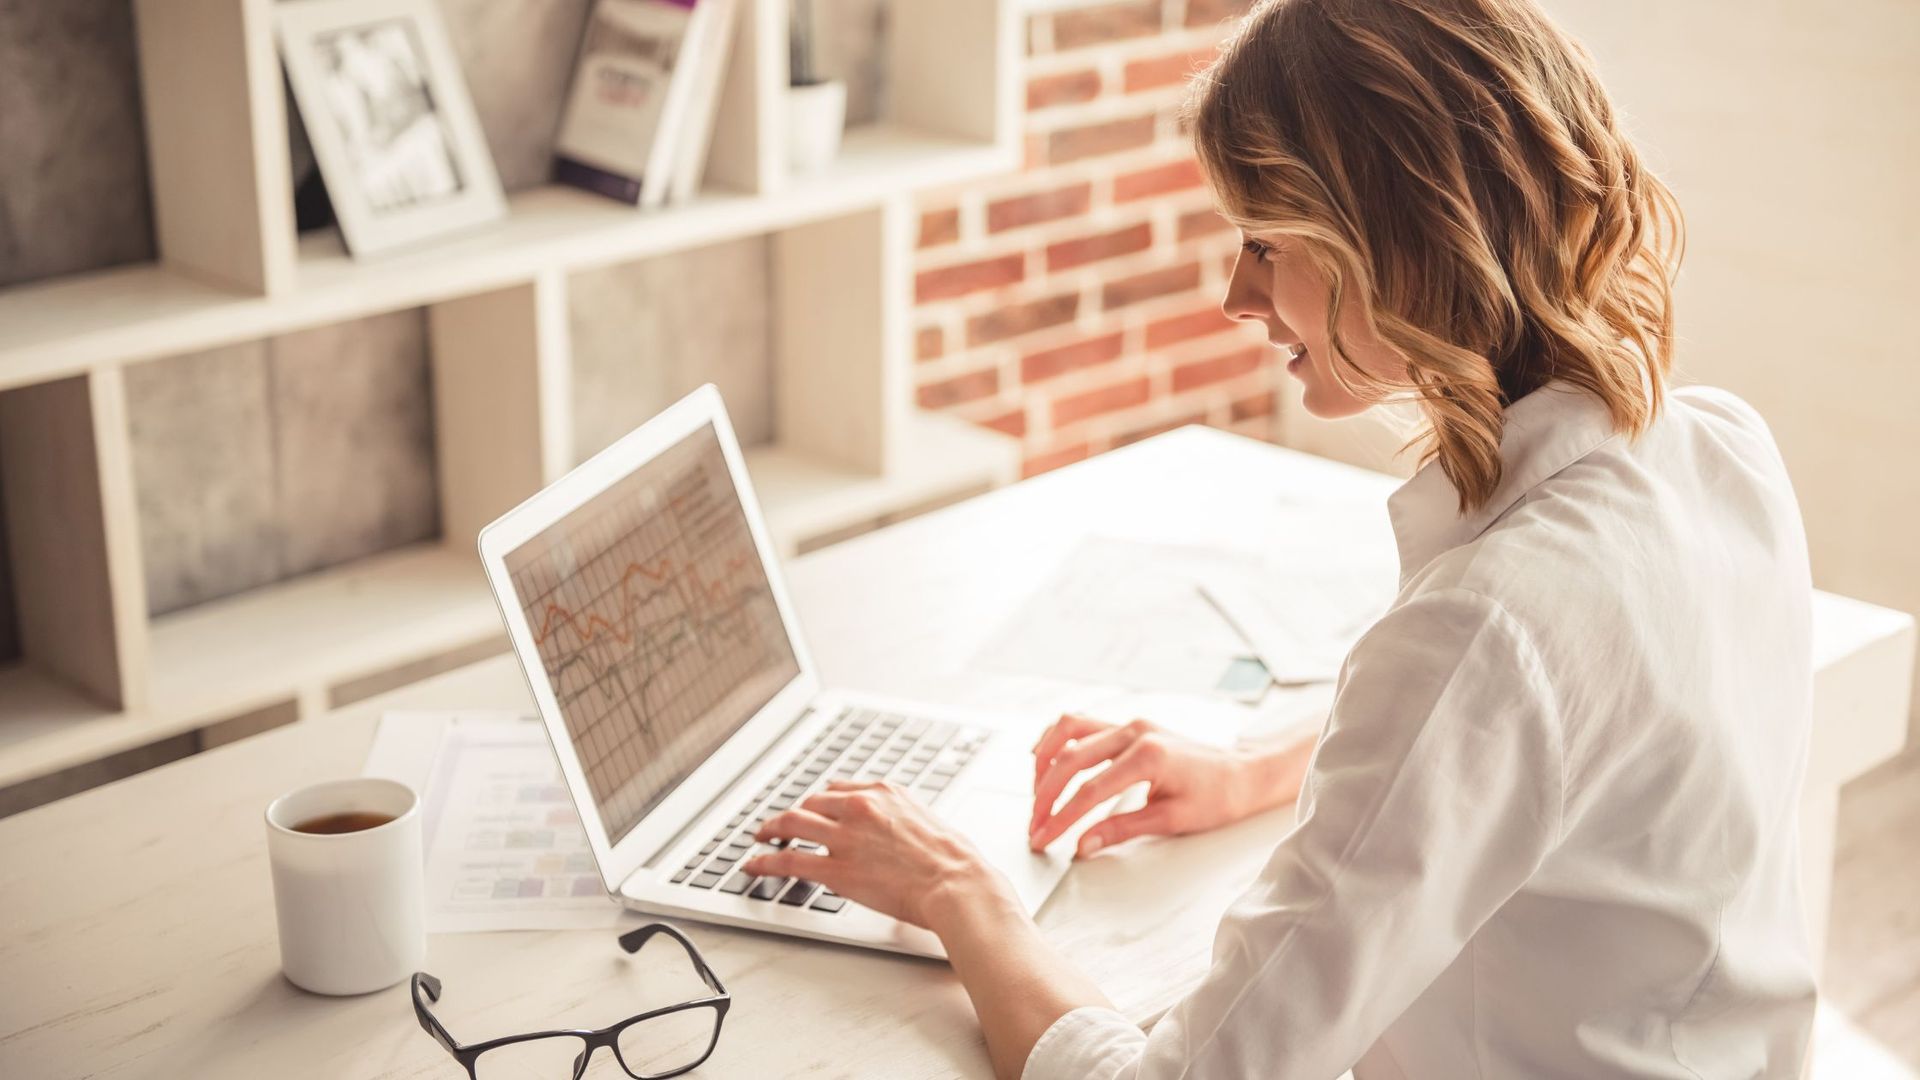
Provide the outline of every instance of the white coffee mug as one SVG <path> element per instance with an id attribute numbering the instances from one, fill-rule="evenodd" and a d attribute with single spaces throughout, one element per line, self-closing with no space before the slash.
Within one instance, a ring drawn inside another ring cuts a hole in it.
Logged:
<path id="1" fill-rule="evenodd" d="M 426 948 L 424 875 L 419 802 L 411 788 L 390 779 L 358 778 L 319 783 L 295 790 L 270 803 L 265 813 L 283 970 L 289 981 L 307 990 L 328 995 L 362 994 L 392 986 L 423 966 Z M 296 826 L 335 814 L 354 812 L 389 815 L 393 820 L 359 831 L 326 834 L 297 831 Z"/>

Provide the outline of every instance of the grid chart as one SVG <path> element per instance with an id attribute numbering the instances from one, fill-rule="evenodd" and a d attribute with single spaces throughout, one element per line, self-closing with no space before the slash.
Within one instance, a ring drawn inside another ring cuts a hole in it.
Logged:
<path id="1" fill-rule="evenodd" d="M 505 559 L 549 682 L 611 841 L 617 842 L 799 671 L 715 431 L 708 424 L 513 551 Z"/>

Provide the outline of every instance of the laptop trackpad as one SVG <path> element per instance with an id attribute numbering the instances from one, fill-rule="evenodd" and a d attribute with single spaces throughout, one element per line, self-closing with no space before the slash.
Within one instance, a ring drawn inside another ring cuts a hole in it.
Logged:
<path id="1" fill-rule="evenodd" d="M 941 818 L 956 826 L 1012 883 L 1029 914 L 1036 912 L 1071 866 L 1072 843 L 1055 843 L 1049 853 L 1032 853 L 1027 842 L 1027 828 L 1032 806 L 1031 796 L 986 788 L 964 788 L 934 807 Z"/>

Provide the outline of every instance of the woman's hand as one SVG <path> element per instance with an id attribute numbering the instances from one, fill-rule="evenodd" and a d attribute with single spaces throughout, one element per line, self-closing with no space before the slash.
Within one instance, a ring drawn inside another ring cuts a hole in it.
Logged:
<path id="1" fill-rule="evenodd" d="M 795 806 L 768 819 L 756 835 L 762 841 L 811 841 L 827 848 L 823 853 L 789 848 L 746 860 L 742 869 L 756 875 L 800 878 L 819 883 L 865 907 L 939 933 L 946 916 L 964 908 L 1009 900 L 1020 907 L 1009 882 L 964 838 L 892 783 L 835 781 Z"/>
<path id="2" fill-rule="evenodd" d="M 1118 726 L 1067 713 L 1048 729 L 1035 748 L 1035 804 L 1030 829 L 1030 847 L 1040 851 L 1099 804 L 1144 780 L 1149 786 L 1145 807 L 1112 817 L 1085 830 L 1076 852 L 1081 857 L 1134 836 L 1183 834 L 1216 828 L 1296 797 L 1311 743 L 1298 744 L 1272 754 L 1252 754 L 1210 746 L 1171 734 L 1142 719 Z M 1068 802 L 1055 810 L 1058 798 L 1075 776 L 1104 762 L 1106 766 L 1086 779 Z"/>
<path id="3" fill-rule="evenodd" d="M 975 1006 L 997 1077 L 1018 1077 L 1040 1036 L 1060 1017 L 1080 1006 L 1112 1007 L 1098 987 L 1055 951 L 1038 930 L 1009 883 L 970 844 L 892 783 L 831 781 L 826 789 L 766 821 L 758 835 L 761 840 L 806 840 L 826 846 L 825 853 L 789 848 L 746 860 L 742 869 L 756 875 L 800 878 L 824 884 L 849 900 L 932 931 L 940 937 L 953 969 Z"/>

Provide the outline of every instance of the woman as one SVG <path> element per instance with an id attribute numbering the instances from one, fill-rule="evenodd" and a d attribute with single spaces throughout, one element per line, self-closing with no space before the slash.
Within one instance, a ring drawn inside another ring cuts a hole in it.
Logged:
<path id="1" fill-rule="evenodd" d="M 997 876 L 939 822 L 885 786 L 841 785 L 768 822 L 763 836 L 818 840 L 831 854 L 780 851 L 747 869 L 803 877 L 939 933 L 979 1014 L 995 1069 L 1004 1077 L 1130 1077 L 1393 1078 L 1798 1077 L 1808 1040 L 1814 991 L 1795 885 L 1795 800 L 1808 724 L 1810 583 L 1799 513 L 1778 453 L 1758 416 L 1722 391 L 1668 389 L 1679 209 L 1621 132 L 1587 55 L 1528 0 L 1278 0 L 1256 8 L 1199 84 L 1191 129 L 1218 203 L 1246 240 L 1224 303 L 1229 316 L 1263 323 L 1316 416 L 1349 417 L 1395 397 L 1418 404 L 1428 461 L 1389 503 L 1401 561 L 1398 599 L 1346 658 L 1331 714 L 1312 753 L 1250 758 L 1186 744 L 1140 722 L 1116 728 L 1066 716 L 1036 746 L 1036 848 L 1128 784 L 1150 784 L 1145 808 L 1092 826 L 1079 854 L 1137 835 L 1205 830 L 1299 795 L 1298 823 L 1222 923 L 1206 980 L 1144 1035 L 1050 949 Z M 1101 766 L 1063 807 L 1055 804 L 1072 777 Z"/>

